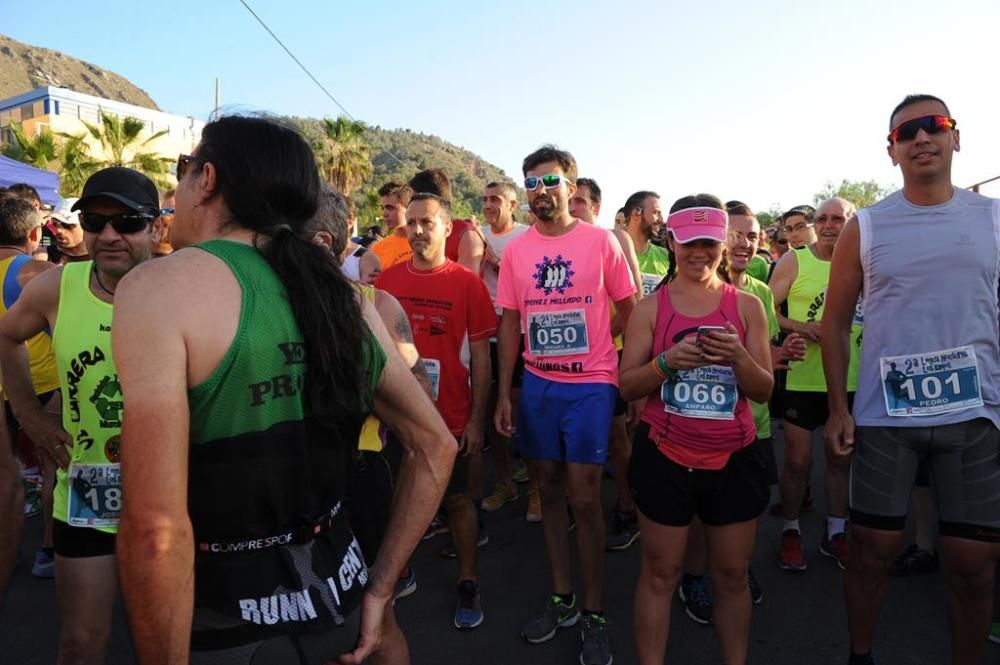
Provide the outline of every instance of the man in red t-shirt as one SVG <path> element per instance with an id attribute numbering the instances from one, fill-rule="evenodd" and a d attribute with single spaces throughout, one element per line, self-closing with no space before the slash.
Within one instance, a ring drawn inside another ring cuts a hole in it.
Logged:
<path id="1" fill-rule="evenodd" d="M 445 240 L 452 229 L 447 200 L 434 194 L 418 193 L 411 198 L 406 214 L 406 234 L 413 253 L 411 260 L 388 269 L 377 278 L 375 285 L 396 297 L 408 315 L 417 349 L 424 361 L 432 387 L 432 396 L 440 414 L 459 443 L 462 453 L 456 461 L 444 502 L 459 564 L 458 595 L 454 624 L 458 628 L 474 628 L 483 622 L 478 582 L 475 572 L 476 549 L 479 533 L 477 513 L 468 493 L 468 460 L 480 453 L 484 440 L 486 407 L 491 381 L 489 339 L 496 333 L 497 319 L 486 286 L 477 275 L 445 256 Z"/>

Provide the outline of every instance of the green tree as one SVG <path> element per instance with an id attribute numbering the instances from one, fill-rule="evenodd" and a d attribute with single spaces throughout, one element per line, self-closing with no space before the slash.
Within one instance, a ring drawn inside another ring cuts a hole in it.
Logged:
<path id="1" fill-rule="evenodd" d="M 59 134 L 63 138 L 60 143 L 58 156 L 61 194 L 65 197 L 79 196 L 87 179 L 101 167 L 101 163 L 91 157 L 85 135 L 77 135 Z"/>
<path id="2" fill-rule="evenodd" d="M 323 120 L 324 137 L 317 150 L 317 161 L 323 178 L 339 191 L 348 195 L 373 174 L 373 168 L 370 148 L 364 139 L 365 129 L 364 123 L 341 116 L 334 120 L 327 118 Z"/>
<path id="3" fill-rule="evenodd" d="M 48 128 L 44 128 L 31 137 L 26 135 L 21 124 L 12 122 L 10 126 L 10 133 L 12 140 L 0 147 L 0 153 L 10 158 L 37 168 L 49 170 L 57 159 L 57 144 L 55 135 Z"/>
<path id="4" fill-rule="evenodd" d="M 855 181 L 845 179 L 838 185 L 834 185 L 831 181 L 827 182 L 824 188 L 813 196 L 814 204 L 818 205 L 831 197 L 841 197 L 853 203 L 859 208 L 867 207 L 882 199 L 893 191 L 893 187 L 880 184 L 875 180 Z"/>
<path id="5" fill-rule="evenodd" d="M 84 123 L 90 136 L 99 142 L 105 157 L 95 159 L 100 168 L 117 166 L 130 168 L 145 174 L 159 187 L 166 189 L 171 186 L 169 166 L 174 162 L 172 158 L 162 157 L 157 153 L 148 149 L 149 144 L 166 134 L 167 130 L 158 131 L 145 139 L 140 138 L 145 125 L 137 118 L 129 116 L 121 118 L 112 114 L 100 112 L 100 126 Z"/>

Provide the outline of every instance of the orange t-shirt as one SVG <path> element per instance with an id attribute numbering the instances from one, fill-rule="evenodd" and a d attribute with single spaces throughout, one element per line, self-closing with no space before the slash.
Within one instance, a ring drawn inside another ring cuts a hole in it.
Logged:
<path id="1" fill-rule="evenodd" d="M 409 245 L 407 238 L 394 233 L 371 245 L 370 250 L 381 260 L 381 266 L 383 271 L 395 265 L 409 260 L 412 256 L 412 251 Z"/>

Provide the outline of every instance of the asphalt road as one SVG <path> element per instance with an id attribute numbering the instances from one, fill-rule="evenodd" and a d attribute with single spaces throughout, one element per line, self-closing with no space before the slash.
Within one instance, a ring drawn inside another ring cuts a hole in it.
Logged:
<path id="1" fill-rule="evenodd" d="M 522 624 L 541 608 L 550 590 L 541 525 L 523 522 L 525 498 L 485 517 L 491 542 L 480 551 L 479 569 L 486 622 L 474 631 L 460 632 L 452 626 L 456 562 L 438 556 L 446 537 L 441 536 L 421 543 L 414 558 L 418 579 L 417 593 L 397 603 L 398 618 L 408 639 L 415 665 L 544 665 L 577 663 L 580 635 L 576 629 L 563 630 L 551 641 L 541 645 L 530 645 L 518 637 Z M 823 531 L 825 514 L 821 492 L 815 510 L 802 517 L 809 569 L 798 575 L 781 571 L 775 564 L 781 520 L 763 516 L 753 563 L 764 591 L 764 602 L 754 609 L 749 663 L 760 665 L 843 665 L 848 660 L 847 632 L 842 590 L 842 574 L 833 561 L 818 554 L 817 547 Z M 874 652 L 883 665 L 933 665 L 949 663 L 946 589 L 941 575 L 889 579 Z M 41 538 L 41 519 L 32 517 L 26 524 L 21 545 L 24 561 L 17 570 L 0 613 L 0 665 L 38 665 L 55 663 L 58 628 L 53 581 L 32 578 L 29 561 Z M 616 664 L 635 663 L 631 617 L 632 597 L 638 573 L 639 547 L 607 556 L 606 604 Z M 720 661 L 714 630 L 689 621 L 676 598 L 672 603 L 671 637 L 666 662 L 688 665 L 717 665 Z M 116 611 L 107 664 L 124 665 L 134 662 L 123 611 Z M 983 664 L 1000 664 L 1000 646 L 989 644 Z M 604 481 L 605 506 L 612 506 L 614 491 L 613 480 Z M 817 454 L 813 487 L 821 487 L 822 456 Z"/>

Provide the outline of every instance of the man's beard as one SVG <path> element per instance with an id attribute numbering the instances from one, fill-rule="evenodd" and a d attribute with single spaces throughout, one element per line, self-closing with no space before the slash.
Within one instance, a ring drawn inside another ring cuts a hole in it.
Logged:
<path id="1" fill-rule="evenodd" d="M 557 210 L 554 200 L 550 197 L 546 195 L 540 195 L 529 203 L 531 211 L 539 221 L 550 222 L 556 218 Z M 539 207 L 538 204 L 543 202 L 549 204 L 545 206 Z"/>

